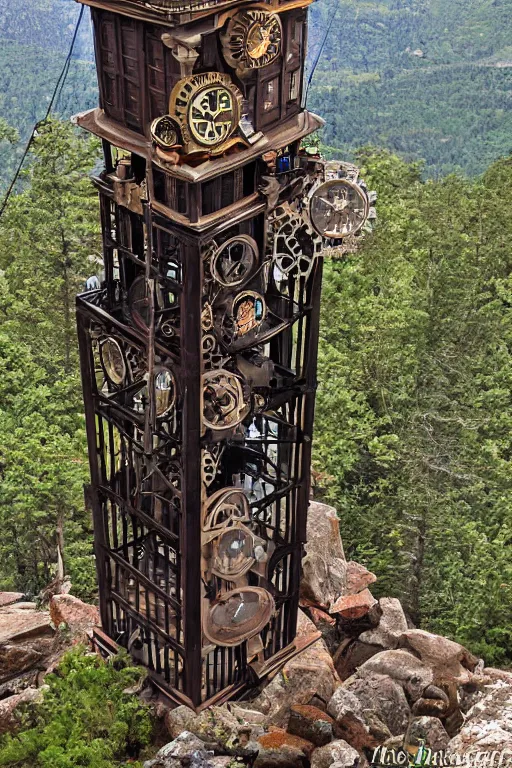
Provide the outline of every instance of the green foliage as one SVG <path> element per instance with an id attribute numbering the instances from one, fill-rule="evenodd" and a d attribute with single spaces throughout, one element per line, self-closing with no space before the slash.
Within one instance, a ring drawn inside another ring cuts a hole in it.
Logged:
<path id="1" fill-rule="evenodd" d="M 83 648 L 77 648 L 65 655 L 56 672 L 45 679 L 49 689 L 32 717 L 32 723 L 14 735 L 6 735 L 0 739 L 0 765 L 12 768 L 109 768 L 124 766 L 129 761 L 132 766 L 141 765 L 133 762 L 150 742 L 152 731 L 152 723 L 149 711 L 136 697 L 123 691 L 139 681 L 143 672 L 141 668 L 103 662 L 97 655 L 85 655 Z"/>
<path id="2" fill-rule="evenodd" d="M 482 173 L 490 163 L 511 152 L 512 114 L 510 108 L 510 92 L 512 56 L 508 31 L 512 22 L 512 0 L 464 0 L 447 2 L 420 0 L 379 0 L 362 3 L 358 0 L 322 0 L 311 7 L 310 40 L 311 59 L 318 49 L 329 20 L 336 14 L 310 89 L 308 106 L 327 120 L 322 139 L 331 156 L 347 157 L 363 144 L 369 143 L 390 149 L 408 160 L 425 159 L 427 176 L 439 176 L 461 171 L 472 176 Z"/>
<path id="3" fill-rule="evenodd" d="M 453 176 L 440 181 L 421 182 L 419 166 L 410 166 L 385 151 L 363 150 L 358 158 L 371 188 L 378 188 L 380 224 L 359 253 L 325 265 L 315 449 L 319 489 L 339 509 L 342 533 L 350 556 L 362 560 L 379 575 L 378 593 L 400 597 L 416 624 L 454 637 L 486 656 L 487 661 L 510 663 L 510 628 L 512 617 L 512 574 L 509 562 L 512 518 L 512 397 L 512 312 L 510 242 L 512 213 L 503 202 L 512 191 L 512 160 L 498 162 L 474 182 Z"/>
<path id="4" fill-rule="evenodd" d="M 76 578 L 82 595 L 93 595 L 90 555 L 76 550 L 67 564 L 65 542 L 90 541 L 91 522 L 84 508 L 83 485 L 88 479 L 74 315 L 74 298 L 89 274 L 97 269 L 91 260 L 99 257 L 97 200 L 86 174 L 98 156 L 96 142 L 76 133 L 71 125 L 50 120 L 37 135 L 27 177 L 29 184 L 24 192 L 11 198 L 0 224 L 0 521 L 3 533 L 0 542 L 0 584 L 36 593 L 55 575 L 58 542 L 64 550 L 64 561 Z"/>

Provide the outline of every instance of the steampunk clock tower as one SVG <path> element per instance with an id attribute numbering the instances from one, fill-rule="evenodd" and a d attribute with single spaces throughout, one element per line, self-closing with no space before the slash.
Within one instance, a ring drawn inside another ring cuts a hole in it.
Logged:
<path id="1" fill-rule="evenodd" d="M 320 158 L 301 149 L 301 140 L 322 125 L 321 119 L 301 108 L 308 0 L 81 0 L 92 7 L 101 107 L 77 117 L 76 123 L 102 139 L 106 169 L 93 180 L 99 190 L 104 252 L 104 281 L 78 297 L 78 326 L 91 472 L 90 501 L 93 509 L 102 624 L 98 645 L 120 644 L 147 667 L 155 685 L 176 701 L 198 709 L 232 696 L 263 678 L 317 636 L 295 641 L 302 551 L 305 539 L 316 372 L 322 237 L 341 238 L 360 229 L 368 212 L 368 199 L 359 181 L 342 171 L 330 182 Z"/>

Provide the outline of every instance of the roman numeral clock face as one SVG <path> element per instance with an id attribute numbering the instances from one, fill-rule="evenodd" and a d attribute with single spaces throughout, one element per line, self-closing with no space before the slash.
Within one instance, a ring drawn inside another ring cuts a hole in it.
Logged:
<path id="1" fill-rule="evenodd" d="M 225 33 L 221 35 L 224 57 L 229 65 L 236 69 L 238 75 L 243 76 L 255 69 L 265 67 L 274 61 L 280 55 L 282 42 L 282 26 L 278 15 L 259 10 L 244 10 L 231 19 Z"/>
<path id="2" fill-rule="evenodd" d="M 217 153 L 225 151 L 232 141 L 232 136 L 239 125 L 243 96 L 226 74 L 212 72 L 189 77 L 179 81 L 171 93 L 170 102 L 170 112 L 179 124 L 187 153 L 205 151 Z"/>

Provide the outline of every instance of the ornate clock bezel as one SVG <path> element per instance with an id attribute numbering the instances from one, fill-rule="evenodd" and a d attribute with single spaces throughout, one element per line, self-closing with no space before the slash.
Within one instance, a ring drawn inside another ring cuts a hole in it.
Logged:
<path id="1" fill-rule="evenodd" d="M 179 124 L 186 153 L 201 152 L 219 154 L 226 150 L 233 141 L 232 136 L 238 128 L 242 112 L 243 98 L 242 94 L 228 75 L 216 72 L 210 72 L 191 76 L 180 80 L 172 90 L 169 103 L 169 113 Z M 190 123 L 190 113 L 193 101 L 200 92 L 216 87 L 223 88 L 229 92 L 232 98 L 233 110 L 233 120 L 229 132 L 216 143 L 202 143 L 191 128 Z"/>
<path id="2" fill-rule="evenodd" d="M 312 189 L 309 195 L 308 208 L 308 217 L 314 230 L 322 236 L 322 237 L 340 241 L 348 237 L 354 236 L 360 232 L 364 226 L 368 218 L 369 210 L 369 202 L 368 197 L 365 192 L 358 183 L 344 178 L 332 179 L 321 183 Z M 358 226 L 348 232 L 340 234 L 336 234 L 328 230 L 321 229 L 315 221 L 313 213 L 313 200 L 318 197 L 326 190 L 339 185 L 343 185 L 354 190 L 359 196 L 364 204 L 364 214 L 361 221 Z"/>
<path id="3" fill-rule="evenodd" d="M 282 50 L 283 32 L 281 20 L 278 14 L 259 9 L 244 9 L 230 19 L 225 33 L 220 35 L 224 59 L 236 72 L 238 76 L 243 77 L 249 75 L 252 71 L 263 68 L 274 62 L 281 54 Z M 267 52 L 258 58 L 253 57 L 248 49 L 248 40 L 252 29 L 257 25 L 261 26 L 262 22 L 275 24 L 279 31 L 279 39 L 276 50 L 269 54 Z"/>

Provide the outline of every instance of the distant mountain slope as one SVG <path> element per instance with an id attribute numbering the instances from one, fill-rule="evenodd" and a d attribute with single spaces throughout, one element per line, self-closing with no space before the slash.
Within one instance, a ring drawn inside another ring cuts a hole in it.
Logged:
<path id="1" fill-rule="evenodd" d="M 409 159 L 425 159 L 430 176 L 459 170 L 471 175 L 481 172 L 491 161 L 512 151 L 512 46 L 510 36 L 512 21 L 512 0 L 320 0 L 311 6 L 310 33 L 310 62 L 314 59 L 330 19 L 336 14 L 309 92 L 308 106 L 328 120 L 322 139 L 329 153 L 348 157 L 356 147 L 368 144 L 387 147 Z M 73 0 L 35 0 L 22 4 L 20 0 L 0 0 L 0 116 L 8 120 L 25 138 L 32 123 L 43 115 L 69 46 L 80 6 Z M 93 105 L 97 96 L 92 57 L 92 42 L 89 14 L 86 9 L 70 74 L 57 109 L 64 116 Z M 11 147 L 0 146 L 0 187 L 8 176 L 15 159 Z"/>
<path id="2" fill-rule="evenodd" d="M 494 159 L 512 151 L 512 50 L 510 34 L 512 23 L 512 0 L 379 0 L 373 3 L 354 0 L 322 0 L 312 5 L 310 29 L 310 59 L 314 58 L 332 14 L 336 15 L 310 88 L 308 106 L 328 119 L 322 141 L 346 153 L 366 143 L 385 146 L 404 155 L 408 159 L 426 159 L 429 174 L 443 174 L 457 169 L 472 174 L 480 172 Z"/>

